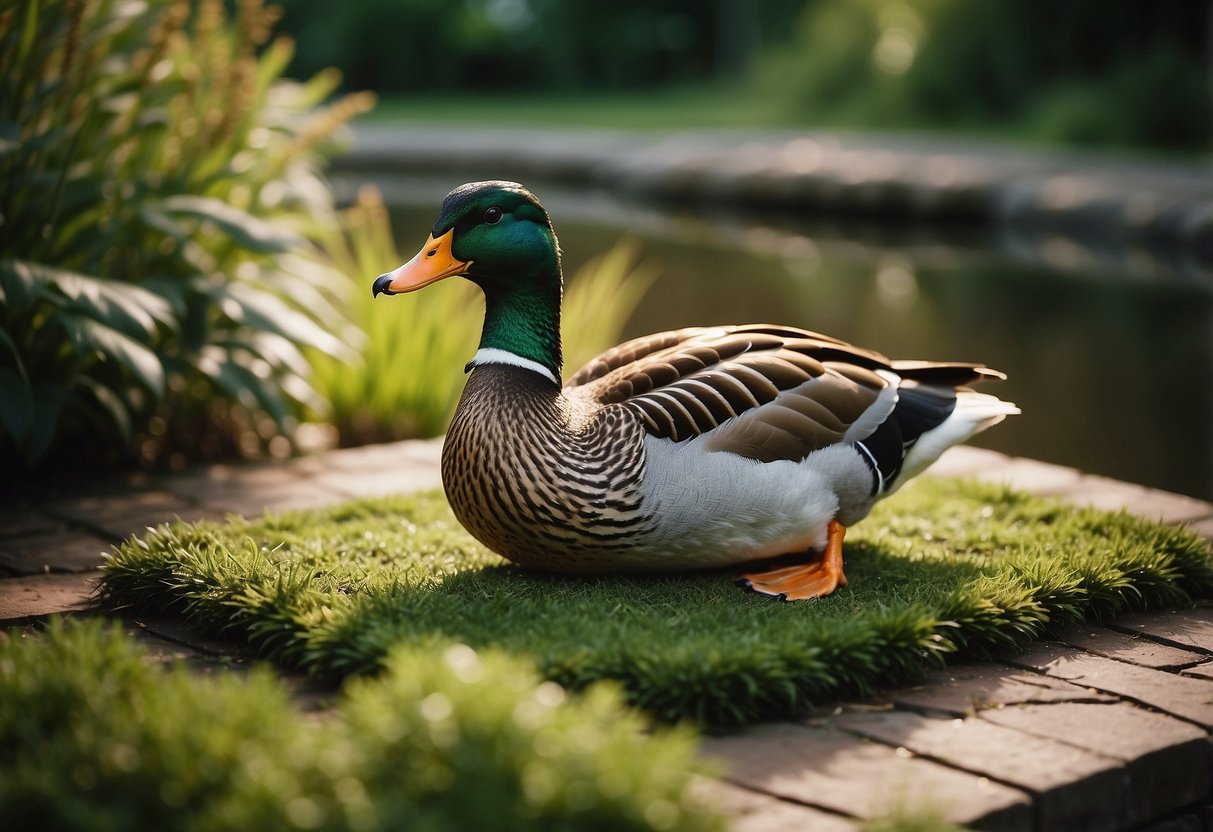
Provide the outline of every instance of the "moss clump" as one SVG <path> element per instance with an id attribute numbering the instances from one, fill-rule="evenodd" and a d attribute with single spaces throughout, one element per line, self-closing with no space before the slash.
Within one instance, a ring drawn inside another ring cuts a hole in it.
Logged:
<path id="1" fill-rule="evenodd" d="M 639 716 L 624 710 L 615 692 L 603 686 L 573 698 L 513 657 L 449 643 L 406 646 L 385 654 L 380 678 L 356 680 L 346 687 L 331 719 L 308 718 L 293 707 L 283 686 L 265 668 L 244 677 L 228 672 L 205 676 L 153 667 L 119 630 L 91 622 L 71 627 L 55 621 L 46 636 L 0 640 L 0 814 L 11 829 L 168 830 L 303 829 L 364 831 L 406 829 L 709 830 L 721 824 L 689 791 L 693 741 L 685 729 L 646 734 Z"/>

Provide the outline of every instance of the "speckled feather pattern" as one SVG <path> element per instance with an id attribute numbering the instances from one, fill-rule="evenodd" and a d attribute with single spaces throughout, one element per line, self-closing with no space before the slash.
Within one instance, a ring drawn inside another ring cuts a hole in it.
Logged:
<path id="1" fill-rule="evenodd" d="M 618 559 L 650 534 L 656 522 L 642 504 L 641 481 L 645 471 L 644 430 L 633 413 L 621 407 L 598 408 L 568 398 L 535 372 L 507 365 L 483 365 L 472 371 L 443 448 L 442 469 L 447 497 L 458 519 L 477 539 L 496 552 L 520 564 L 557 571 L 602 571 L 618 568 Z"/>
<path id="2" fill-rule="evenodd" d="M 866 516 L 873 504 L 952 446 L 1016 411 L 1013 405 L 956 386 L 997 373 L 973 364 L 898 362 L 804 330 L 756 325 L 662 333 L 623 344 L 592 361 L 560 389 L 545 374 L 515 363 L 476 363 L 443 448 L 443 480 L 450 503 L 462 524 L 485 545 L 519 564 L 556 571 L 672 570 L 726 565 L 821 547 L 831 518 L 849 526 Z M 905 435 L 897 428 L 899 393 L 919 408 L 920 430 Z"/>

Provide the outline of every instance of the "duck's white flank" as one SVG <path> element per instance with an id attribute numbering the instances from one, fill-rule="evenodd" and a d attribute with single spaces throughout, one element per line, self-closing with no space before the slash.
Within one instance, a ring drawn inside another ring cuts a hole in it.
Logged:
<path id="1" fill-rule="evenodd" d="M 786 461 L 760 462 L 733 454 L 705 450 L 705 436 L 677 444 L 665 438 L 645 438 L 646 464 L 642 505 L 662 520 L 647 538 L 640 556 L 648 569 L 708 568 L 823 547 L 829 520 L 837 516 L 846 525 L 865 517 L 872 504 L 870 470 L 852 445 L 836 445 L 814 452 L 800 462 Z"/>
<path id="2" fill-rule="evenodd" d="M 560 382 L 555 376 L 550 369 L 537 362 L 508 351 L 496 348 L 480 348 L 468 363 L 468 367 L 478 366 L 488 364 L 503 364 L 523 368 L 538 373 L 559 386 Z"/>

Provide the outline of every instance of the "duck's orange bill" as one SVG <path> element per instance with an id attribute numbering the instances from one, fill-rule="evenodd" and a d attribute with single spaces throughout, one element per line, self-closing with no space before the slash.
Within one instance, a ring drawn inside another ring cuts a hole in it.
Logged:
<path id="1" fill-rule="evenodd" d="M 384 276 L 389 278 L 385 288 L 392 293 L 399 293 L 415 291 L 443 278 L 463 274 L 472 265 L 472 261 L 462 261 L 454 257 L 452 250 L 453 228 L 436 238 L 430 236 L 424 246 L 410 261 Z"/>

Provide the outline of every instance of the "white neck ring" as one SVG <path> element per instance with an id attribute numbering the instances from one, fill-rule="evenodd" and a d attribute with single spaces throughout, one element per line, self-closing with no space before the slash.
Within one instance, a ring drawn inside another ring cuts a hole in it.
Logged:
<path id="1" fill-rule="evenodd" d="M 523 368 L 538 373 L 558 386 L 560 382 L 549 368 L 535 361 L 505 350 L 496 348 L 480 348 L 468 363 L 468 368 L 490 364 L 501 364 Z"/>

